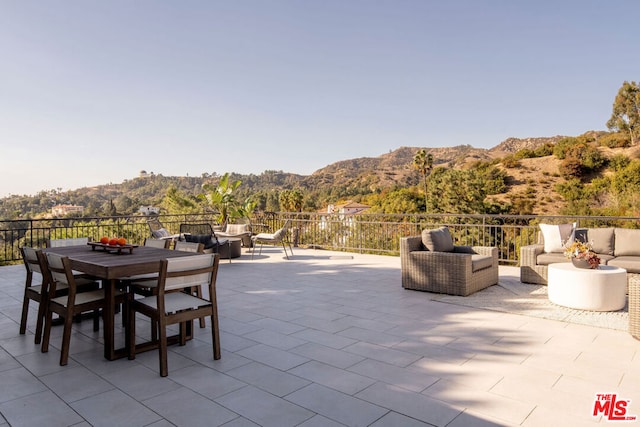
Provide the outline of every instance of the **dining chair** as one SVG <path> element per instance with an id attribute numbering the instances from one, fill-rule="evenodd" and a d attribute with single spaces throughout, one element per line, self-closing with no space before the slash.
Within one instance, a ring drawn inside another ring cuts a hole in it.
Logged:
<path id="1" fill-rule="evenodd" d="M 128 286 L 133 295 L 151 296 L 157 294 L 157 289 L 159 276 L 155 273 L 138 276 L 128 281 Z M 174 250 L 197 253 L 204 253 L 204 246 L 202 243 L 179 241 L 174 242 Z M 202 286 L 194 286 L 193 288 L 181 290 L 182 291 L 188 291 L 193 295 L 200 298 L 202 297 Z M 156 339 L 157 335 L 157 328 L 152 323 L 151 332 L 152 339 Z M 202 329 L 206 327 L 205 318 L 204 316 L 199 319 L 199 325 Z"/>
<path id="2" fill-rule="evenodd" d="M 47 247 L 51 248 L 60 247 L 74 246 L 79 245 L 86 245 L 89 241 L 89 237 L 82 237 L 80 238 L 76 238 L 54 239 L 49 239 L 47 242 Z"/>
<path id="3" fill-rule="evenodd" d="M 153 247 L 163 249 L 169 249 L 171 241 L 171 240 L 167 239 L 145 238 L 144 243 L 143 241 L 143 246 L 149 247 Z"/>
<path id="4" fill-rule="evenodd" d="M 34 344 L 40 344 L 42 336 L 44 323 L 49 296 L 49 285 L 47 267 L 46 255 L 39 249 L 28 247 L 21 247 L 20 249 L 26 269 L 26 276 L 23 303 L 19 333 L 25 335 L 27 323 L 30 301 L 38 302 L 38 306 Z M 76 276 L 76 283 L 80 291 L 97 289 L 98 285 L 95 281 L 84 276 Z M 68 286 L 61 284 L 56 287 L 55 295 L 59 296 L 67 294 Z M 40 276 L 40 284 L 34 285 L 34 277 Z"/>
<path id="5" fill-rule="evenodd" d="M 286 259 L 290 259 L 287 253 L 286 245 L 288 244 L 289 248 L 291 252 L 291 256 L 293 256 L 293 251 L 290 243 L 287 239 L 287 234 L 291 223 L 291 219 L 287 219 L 282 227 L 273 233 L 260 233 L 256 235 L 252 236 L 252 260 L 256 250 L 256 245 L 260 242 L 260 250 L 259 254 L 261 254 L 263 243 L 278 244 L 282 244 Z"/>
<path id="6" fill-rule="evenodd" d="M 45 313 L 48 297 L 48 282 L 45 278 L 46 274 L 43 274 L 43 269 L 46 269 L 46 263 L 45 256 L 41 250 L 28 247 L 21 247 L 20 249 L 26 269 L 26 276 L 20 325 L 19 330 L 19 334 L 25 334 L 27 324 L 30 300 L 38 303 L 38 307 L 35 336 L 35 344 L 40 344 L 42 336 Z M 40 284 L 33 284 L 34 274 L 40 277 Z M 63 291 L 62 285 L 57 291 Z"/>
<path id="7" fill-rule="evenodd" d="M 216 293 L 215 287 L 219 262 L 219 254 L 201 254 L 192 256 L 166 259 L 161 261 L 160 272 L 156 295 L 135 299 L 131 290 L 129 297 L 129 312 L 128 319 L 129 325 L 127 329 L 128 339 L 129 359 L 135 359 L 136 349 L 136 312 L 148 317 L 158 330 L 159 370 L 162 377 L 168 376 L 167 347 L 167 325 L 180 324 L 179 341 L 181 346 L 186 343 L 186 327 L 187 323 L 204 316 L 210 316 L 211 320 L 213 355 L 215 361 L 221 358 Z M 207 284 L 209 292 L 209 298 L 200 298 L 185 292 L 175 292 L 183 289 Z"/>
<path id="8" fill-rule="evenodd" d="M 48 352 L 53 315 L 54 312 L 63 319 L 64 323 L 60 360 L 60 366 L 67 365 L 69 353 L 73 318 L 77 315 L 89 311 L 96 313 L 100 310 L 104 311 L 106 305 L 105 290 L 99 289 L 83 292 L 78 292 L 77 282 L 72 270 L 69 258 L 52 252 L 46 252 L 46 270 L 44 270 L 47 277 L 43 280 L 49 280 L 49 298 L 46 315 L 41 351 Z M 117 303 L 125 303 L 126 295 L 123 291 L 116 290 L 115 299 Z M 68 287 L 68 294 L 56 297 L 57 288 L 62 286 Z M 93 331 L 99 331 L 99 316 L 94 316 Z"/>
<path id="9" fill-rule="evenodd" d="M 204 244 L 202 243 L 191 242 L 177 241 L 174 246 L 174 250 L 189 252 L 200 253 L 204 253 Z M 195 286 L 190 289 L 191 294 L 199 298 L 202 298 L 202 286 Z M 205 328 L 205 317 L 200 317 L 199 324 L 200 328 Z"/>

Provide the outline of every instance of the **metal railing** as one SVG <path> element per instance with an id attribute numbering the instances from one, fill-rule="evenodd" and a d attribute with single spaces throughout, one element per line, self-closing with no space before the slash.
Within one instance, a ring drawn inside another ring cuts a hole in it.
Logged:
<path id="1" fill-rule="evenodd" d="M 539 223 L 559 223 L 576 222 L 579 227 L 611 227 L 640 228 L 640 217 L 545 216 L 497 215 L 409 214 L 328 214 L 314 213 L 269 212 L 252 215 L 253 232 L 274 231 L 281 227 L 286 219 L 292 219 L 290 239 L 297 246 L 352 252 L 394 255 L 399 253 L 400 238 L 420 234 L 423 229 L 449 226 L 456 244 L 499 247 L 500 263 L 504 265 L 518 265 L 519 247 L 538 242 Z M 151 233 L 145 216 L 134 215 L 111 217 L 31 219 L 19 220 L 0 220 L 0 265 L 21 261 L 19 250 L 20 246 L 44 247 L 48 239 L 86 237 L 97 240 L 102 236 L 125 237 L 130 243 L 141 244 Z M 185 215 L 161 215 L 157 217 L 171 234 L 177 234 L 182 223 L 198 223 L 205 222 L 215 225 L 215 214 Z"/>

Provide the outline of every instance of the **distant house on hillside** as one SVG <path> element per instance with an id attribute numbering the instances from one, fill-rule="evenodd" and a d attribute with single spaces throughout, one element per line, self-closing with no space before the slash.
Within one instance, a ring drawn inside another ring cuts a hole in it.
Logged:
<path id="1" fill-rule="evenodd" d="M 144 215 L 158 215 L 160 211 L 160 208 L 151 206 L 141 206 L 138 211 Z"/>
<path id="2" fill-rule="evenodd" d="M 337 205 L 329 204 L 325 212 L 329 214 L 350 215 L 358 214 L 370 208 L 370 206 L 350 201 L 344 204 Z"/>
<path id="3" fill-rule="evenodd" d="M 354 226 L 356 221 L 355 220 L 354 215 L 359 214 L 367 210 L 370 206 L 358 203 L 349 200 L 347 203 L 336 205 L 331 204 L 325 209 L 318 211 L 322 216 L 318 226 L 322 230 L 337 226 L 350 228 Z"/>
<path id="4" fill-rule="evenodd" d="M 70 205 L 62 204 L 60 205 L 56 205 L 51 208 L 52 215 L 56 217 L 65 216 L 72 213 L 82 214 L 85 206 L 74 205 Z"/>

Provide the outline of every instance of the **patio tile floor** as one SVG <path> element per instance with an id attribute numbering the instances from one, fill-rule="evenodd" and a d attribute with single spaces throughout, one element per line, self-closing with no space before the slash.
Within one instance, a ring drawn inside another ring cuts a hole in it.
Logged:
<path id="1" fill-rule="evenodd" d="M 33 342 L 35 303 L 31 307 L 27 335 L 18 334 L 24 276 L 23 265 L 0 267 L 0 426 L 59 426 L 305 426 L 577 426 L 609 423 L 603 416 L 592 417 L 596 393 L 618 393 L 618 399 L 630 400 L 626 414 L 640 416 L 640 343 L 622 331 L 473 308 L 433 300 L 433 294 L 404 290 L 400 283 L 400 260 L 394 257 L 296 249 L 291 260 L 286 261 L 281 248 L 267 247 L 252 261 L 248 251 L 230 264 L 221 262 L 217 284 L 222 350 L 222 359 L 213 361 L 210 330 L 196 329 L 195 338 L 186 345 L 169 347 L 169 378 L 159 377 L 157 352 L 140 353 L 135 360 L 106 361 L 102 355 L 102 331 L 94 333 L 90 322 L 75 323 L 68 366 L 58 366 L 60 328 L 53 329 L 50 353 L 43 354 Z M 136 330 L 141 337 L 150 332 L 143 320 Z M 501 267 L 501 275 L 513 277 L 515 267 Z M 125 337 L 122 329 L 115 336 L 122 346 Z"/>

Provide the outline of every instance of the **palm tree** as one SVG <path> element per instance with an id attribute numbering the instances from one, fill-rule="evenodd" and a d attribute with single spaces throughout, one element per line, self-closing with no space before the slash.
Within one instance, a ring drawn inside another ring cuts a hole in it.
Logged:
<path id="1" fill-rule="evenodd" d="M 433 156 L 430 152 L 428 155 L 425 149 L 421 149 L 416 152 L 413 158 L 413 164 L 423 176 L 424 191 L 425 203 L 425 213 L 427 210 L 427 178 L 433 168 Z"/>

